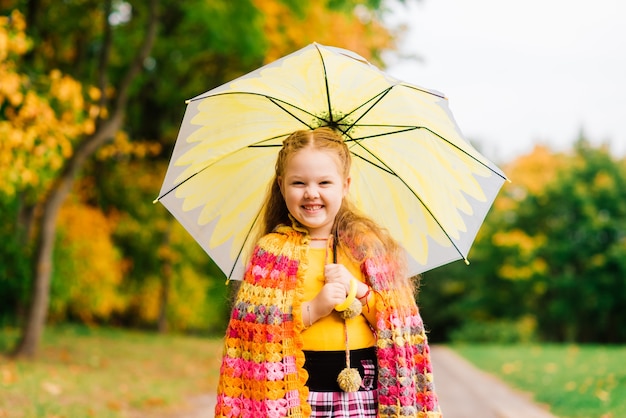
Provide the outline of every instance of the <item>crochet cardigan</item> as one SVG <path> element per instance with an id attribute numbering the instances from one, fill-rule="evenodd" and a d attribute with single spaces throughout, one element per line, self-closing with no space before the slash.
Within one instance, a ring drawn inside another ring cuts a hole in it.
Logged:
<path id="1" fill-rule="evenodd" d="M 305 327 L 300 316 L 308 247 L 307 235 L 285 225 L 260 240 L 253 252 L 235 301 L 226 334 L 215 411 L 215 417 L 309 417 L 312 410 L 307 403 L 308 389 L 305 385 L 308 375 L 302 367 L 305 362 L 300 334 Z M 378 295 L 376 332 L 378 365 L 378 417 L 409 417 L 430 418 L 441 417 L 433 382 L 429 349 L 421 317 L 411 290 L 392 283 L 393 271 L 382 255 L 364 259 L 361 268 L 369 284 Z"/>

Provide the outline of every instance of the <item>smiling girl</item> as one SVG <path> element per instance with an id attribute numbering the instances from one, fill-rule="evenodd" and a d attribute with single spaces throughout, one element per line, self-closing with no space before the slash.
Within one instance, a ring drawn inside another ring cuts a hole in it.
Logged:
<path id="1" fill-rule="evenodd" d="M 276 162 L 275 176 L 270 186 L 263 212 L 263 229 L 253 251 L 235 301 L 226 334 L 215 417 L 441 417 L 434 389 L 429 351 L 422 321 L 415 300 L 415 285 L 406 275 L 404 251 L 386 231 L 353 207 L 349 200 L 351 155 L 340 134 L 329 128 L 296 131 L 284 141 Z"/>

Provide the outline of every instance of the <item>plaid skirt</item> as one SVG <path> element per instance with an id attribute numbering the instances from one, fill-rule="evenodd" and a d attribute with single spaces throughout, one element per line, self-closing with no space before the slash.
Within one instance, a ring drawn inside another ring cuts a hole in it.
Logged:
<path id="1" fill-rule="evenodd" d="M 304 368 L 309 372 L 309 379 L 307 383 L 309 390 L 308 402 L 312 408 L 311 418 L 357 418 L 376 417 L 377 413 L 378 399 L 376 386 L 377 380 L 377 370 L 376 349 L 374 347 L 350 351 L 350 367 L 358 370 L 362 380 L 361 386 L 357 392 L 343 392 L 339 387 L 336 381 L 339 372 L 345 368 L 345 351 L 330 352 L 304 351 L 305 357 L 305 363 Z"/>
<path id="2" fill-rule="evenodd" d="M 378 404 L 377 397 L 377 390 L 349 392 L 309 392 L 308 401 L 312 409 L 311 416 L 313 418 L 373 418 L 377 416 L 377 408 Z"/>

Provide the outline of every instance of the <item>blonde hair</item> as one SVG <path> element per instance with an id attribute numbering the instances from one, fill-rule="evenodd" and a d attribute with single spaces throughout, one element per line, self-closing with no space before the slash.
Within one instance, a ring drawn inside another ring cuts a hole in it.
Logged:
<path id="1" fill-rule="evenodd" d="M 283 176 L 289 158 L 297 152 L 308 147 L 333 153 L 344 179 L 349 178 L 352 159 L 351 154 L 344 140 L 338 132 L 328 127 L 323 127 L 312 130 L 302 130 L 294 132 L 283 141 L 283 145 L 278 154 L 275 166 L 275 173 L 268 190 L 261 216 L 261 226 L 258 237 L 271 233 L 278 225 L 290 225 L 294 222 L 290 218 L 286 203 L 280 190 L 278 179 Z M 358 262 L 372 256 L 384 256 L 386 261 L 395 265 L 397 273 L 396 280 L 405 277 L 406 269 L 405 252 L 394 238 L 382 227 L 363 213 L 359 212 L 347 196 L 343 200 L 334 222 L 333 230 L 338 240 L 338 245 L 350 250 L 345 252 Z"/>

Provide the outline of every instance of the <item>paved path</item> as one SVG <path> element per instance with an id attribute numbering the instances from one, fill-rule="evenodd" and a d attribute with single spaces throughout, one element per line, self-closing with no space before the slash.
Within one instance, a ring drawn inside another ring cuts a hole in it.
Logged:
<path id="1" fill-rule="evenodd" d="M 447 347 L 443 346 L 432 346 L 432 357 L 436 389 L 440 402 L 444 418 L 556 418 L 546 411 L 548 410 L 533 403 L 528 395 L 512 389 L 494 377 L 481 371 Z M 150 418 L 212 418 L 215 397 L 212 393 L 189 400 L 186 408 L 175 413 L 149 414 Z"/>
<path id="2" fill-rule="evenodd" d="M 529 395 L 510 388 L 498 379 L 478 369 L 447 347 L 439 346 L 431 346 L 436 391 L 438 395 L 444 418 L 555 418 L 547 410 L 533 403 Z"/>

